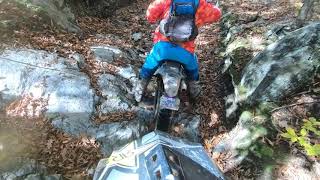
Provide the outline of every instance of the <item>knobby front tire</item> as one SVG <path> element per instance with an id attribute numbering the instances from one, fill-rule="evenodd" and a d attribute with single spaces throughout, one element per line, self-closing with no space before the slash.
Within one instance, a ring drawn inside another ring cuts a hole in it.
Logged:
<path id="1" fill-rule="evenodd" d="M 155 112 L 154 116 L 155 120 L 155 130 L 159 130 L 165 132 L 167 132 L 168 131 L 171 124 L 171 116 L 173 112 L 172 110 L 166 109 L 160 109 L 160 99 L 164 92 L 164 87 L 163 82 L 161 77 L 157 77 L 157 84 L 155 100 Z"/>

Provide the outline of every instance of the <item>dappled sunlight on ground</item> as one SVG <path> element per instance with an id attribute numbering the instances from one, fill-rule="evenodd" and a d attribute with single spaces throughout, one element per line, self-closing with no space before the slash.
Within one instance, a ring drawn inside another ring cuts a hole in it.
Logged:
<path id="1" fill-rule="evenodd" d="M 34 158 L 39 151 L 36 144 L 40 138 L 41 134 L 37 130 L 32 128 L 36 125 L 30 120 L 24 120 L 20 118 L 15 119 L 11 118 L 6 118 L 4 114 L 0 114 L 0 170 L 4 170 L 11 167 L 15 167 L 15 163 L 17 163 L 19 158 Z M 7 121 L 13 121 L 12 122 Z"/>
<path id="2" fill-rule="evenodd" d="M 100 153 L 100 146 L 95 139 L 84 136 L 79 138 L 71 137 L 55 129 L 47 122 L 43 119 L 40 118 L 36 119 L 26 119 L 14 117 L 7 117 L 4 113 L 0 113 L 0 171 L 13 168 L 19 164 L 21 159 L 32 159 L 36 160 L 41 164 L 45 165 L 50 173 L 59 173 L 64 175 L 64 177 L 70 178 L 76 175 L 80 179 L 84 178 L 88 176 L 88 170 L 94 166 L 102 156 Z"/>

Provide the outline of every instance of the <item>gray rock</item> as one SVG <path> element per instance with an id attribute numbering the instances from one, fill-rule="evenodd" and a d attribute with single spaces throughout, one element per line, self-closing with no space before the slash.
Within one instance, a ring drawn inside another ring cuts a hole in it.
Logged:
<path id="1" fill-rule="evenodd" d="M 276 24 L 269 30 L 265 33 L 265 37 L 269 40 L 273 41 L 274 42 L 284 37 L 294 30 L 295 26 L 293 23 L 283 22 L 285 23 L 280 23 Z"/>
<path id="2" fill-rule="evenodd" d="M 124 145 L 128 143 L 134 139 L 139 136 L 140 132 L 139 131 L 139 123 L 136 119 L 136 121 L 126 122 L 126 121 L 114 123 L 105 124 L 101 125 L 93 131 L 90 133 L 92 137 L 95 137 L 98 141 L 102 143 L 102 152 L 107 156 L 111 155 L 112 151 L 119 148 Z"/>
<path id="3" fill-rule="evenodd" d="M 185 113 L 183 113 L 178 115 L 178 117 L 173 119 L 174 126 L 178 126 L 183 127 L 182 132 L 178 133 L 181 134 L 181 137 L 187 139 L 192 142 L 200 142 L 200 133 L 199 128 L 201 120 L 201 118 L 199 115 L 195 116 Z"/>
<path id="4" fill-rule="evenodd" d="M 234 128 L 229 132 L 227 137 L 220 142 L 219 143 L 215 148 L 215 151 L 219 152 L 228 151 L 235 151 L 238 149 L 245 149 L 249 147 L 256 139 L 267 133 L 263 130 L 258 128 L 257 126 L 262 124 L 266 122 L 267 118 L 263 116 L 254 116 L 254 114 L 248 111 L 244 111 L 241 115 L 237 124 L 235 128 Z M 257 127 L 257 131 L 253 131 L 255 126 Z"/>
<path id="5" fill-rule="evenodd" d="M 94 124 L 90 121 L 86 121 L 86 118 L 73 119 L 67 118 L 69 119 L 65 119 L 57 120 L 53 121 L 54 126 L 55 126 L 70 134 L 79 135 L 74 132 L 80 132 L 81 134 L 85 134 L 95 139 L 101 143 L 101 150 L 105 156 L 109 156 L 113 150 L 119 148 L 139 136 L 142 131 L 140 130 L 144 130 L 144 126 L 144 122 L 148 122 L 142 118 L 144 117 L 141 116 L 129 122 L 125 120 L 121 122 L 109 123 L 97 125 Z M 144 115 L 147 113 L 143 113 Z M 142 122 L 143 124 L 139 124 Z M 150 117 L 145 117 L 146 118 Z"/>
<path id="6" fill-rule="evenodd" d="M 244 33 L 244 32 L 266 31 L 268 28 L 254 25 L 262 23 L 261 20 L 257 20 L 260 15 L 256 14 L 243 19 L 235 14 L 229 12 L 224 15 L 220 23 L 222 31 L 222 45 L 221 47 L 223 50 L 216 49 L 217 53 L 222 52 L 218 55 L 223 56 L 224 60 L 224 68 L 222 69 L 222 73 L 228 72 L 232 78 L 233 84 L 237 84 L 240 82 L 242 71 L 246 64 L 248 62 L 259 52 L 263 50 L 268 44 L 267 38 L 257 33 L 252 34 L 250 33 Z M 244 20 L 248 23 L 240 23 Z"/>
<path id="7" fill-rule="evenodd" d="M 102 114 L 104 114 L 116 112 L 121 112 L 125 111 L 130 110 L 131 106 L 129 103 L 123 100 L 118 96 L 109 96 L 109 98 L 105 100 L 102 100 L 102 104 L 99 107 L 99 112 Z"/>
<path id="8" fill-rule="evenodd" d="M 98 86 L 102 94 L 103 99 L 101 100 L 101 104 L 98 108 L 98 112 L 104 114 L 117 111 L 124 111 L 133 110 L 133 103 L 134 105 L 132 88 L 137 80 L 137 76 L 135 70 L 130 66 L 126 67 L 117 67 L 116 75 L 107 74 L 103 74 L 98 77 Z"/>
<path id="9" fill-rule="evenodd" d="M 130 49 L 125 50 L 128 52 L 129 56 L 129 58 L 132 60 L 139 60 L 140 56 L 139 58 L 139 54 L 138 50 L 130 48 Z"/>
<path id="10" fill-rule="evenodd" d="M 316 23 L 297 30 L 284 37 L 275 43 L 271 44 L 267 48 L 252 59 L 244 70 L 240 83 L 235 88 L 235 94 L 226 101 L 232 105 L 227 110 L 227 116 L 230 116 L 237 108 L 238 104 L 252 105 L 267 101 L 278 101 L 290 94 L 309 84 L 313 78 L 316 70 L 320 64 L 320 54 L 319 50 L 320 46 L 320 23 Z"/>
<path id="11" fill-rule="evenodd" d="M 110 63 L 117 59 L 121 57 L 125 57 L 126 56 L 124 52 L 122 52 L 119 48 L 110 46 L 92 46 L 91 49 L 94 53 L 96 60 L 103 62 L 107 62 Z"/>
<path id="12" fill-rule="evenodd" d="M 200 142 L 201 139 L 200 138 L 199 125 L 200 127 L 200 116 L 195 116 L 197 117 L 193 117 L 191 121 L 190 121 L 185 125 L 184 134 L 183 132 L 184 136 L 183 137 L 193 142 Z"/>
<path id="13" fill-rule="evenodd" d="M 105 155 L 110 155 L 113 150 L 116 149 L 129 142 L 140 135 L 146 129 L 145 126 L 150 123 L 153 116 L 152 112 L 145 110 L 134 105 L 133 98 L 129 98 L 132 92 L 131 91 L 132 87 L 136 80 L 136 73 L 131 66 L 126 67 L 118 67 L 118 70 L 115 75 L 107 74 L 103 74 L 98 77 L 98 87 L 102 95 L 101 102 L 97 109 L 97 114 L 102 115 L 106 115 L 109 113 L 130 111 L 136 113 L 137 117 L 129 122 L 125 119 L 121 122 L 102 124 L 96 127 L 92 127 L 88 129 L 87 134 L 95 138 L 102 143 L 102 150 Z"/>
<path id="14" fill-rule="evenodd" d="M 241 115 L 237 124 L 230 132 L 225 135 L 222 139 L 216 146 L 213 150 L 214 157 L 222 153 L 228 154 L 228 159 L 224 159 L 226 163 L 224 170 L 226 172 L 234 168 L 240 164 L 247 156 L 249 154 L 250 148 L 257 140 L 267 134 L 267 130 L 262 125 L 268 120 L 266 116 L 260 115 L 255 115 L 251 112 L 245 110 Z"/>
<path id="15" fill-rule="evenodd" d="M 60 114 L 52 119 L 52 124 L 54 127 L 59 129 L 68 134 L 76 136 L 80 136 L 82 134 L 87 134 L 88 129 L 93 128 L 94 128 L 94 125 L 90 118 L 92 117 L 89 114 L 85 113 L 71 113 L 73 114 L 68 113 L 66 114 L 60 115 Z"/>
<path id="16" fill-rule="evenodd" d="M 234 38 L 237 34 L 242 32 L 243 30 L 243 29 L 238 22 L 239 17 L 235 14 L 231 12 L 227 12 L 229 13 L 225 13 L 221 19 L 220 23 L 221 29 L 221 34 L 224 38 L 222 42 L 223 44 L 224 45 L 226 46 L 230 43 L 228 42 L 232 42 Z"/>
<path id="17" fill-rule="evenodd" d="M 254 38 L 250 37 L 245 37 L 247 38 L 240 37 L 236 37 L 232 42 L 227 45 L 224 55 L 224 62 L 225 60 L 224 68 L 221 73 L 225 73 L 228 69 L 230 75 L 232 76 L 233 83 L 235 84 L 239 83 L 241 76 L 241 67 L 243 67 L 245 63 L 249 61 L 253 56 L 253 50 L 257 48 L 257 45 L 254 45 L 252 41 L 250 41 Z"/>
<path id="18" fill-rule="evenodd" d="M 42 180 L 42 178 L 41 174 L 32 174 L 28 175 L 25 179 L 26 180 Z"/>
<path id="19" fill-rule="evenodd" d="M 22 1 L 18 0 L 10 1 L 10 3 L 11 3 L 17 7 L 16 11 L 24 11 L 21 13 L 27 13 L 32 15 L 33 14 L 38 16 L 42 18 L 40 23 L 45 23 L 48 25 L 54 25 L 58 28 L 61 28 L 71 32 L 79 32 L 80 28 L 76 25 L 75 17 L 71 10 L 67 5 L 65 1 L 55 0 L 45 0 L 41 1 L 37 0 Z M 13 23 L 12 26 L 14 28 L 15 24 L 21 23 L 20 21 L 28 22 L 29 21 L 33 21 L 29 23 L 31 24 L 35 23 L 33 19 L 28 19 L 28 17 L 23 17 L 25 18 L 21 18 L 21 20 L 17 19 L 17 22 Z M 39 24 L 39 28 L 40 27 L 44 24 Z M 3 2 L 9 1 L 10 0 L 5 0 Z"/>
<path id="20" fill-rule="evenodd" d="M 86 74 L 80 72 L 71 67 L 68 59 L 62 58 L 55 54 L 48 53 L 44 51 L 28 50 L 22 49 L 4 51 L 0 56 L 1 65 L 0 70 L 0 94 L 1 99 L 0 106 L 2 110 L 6 109 L 6 113 L 12 116 L 20 116 L 35 117 L 43 114 L 53 121 L 53 124 L 61 128 L 61 124 L 72 121 L 77 121 L 74 123 L 77 127 L 82 125 L 77 122 L 88 122 L 94 110 L 94 105 L 95 95 L 93 90 L 90 86 L 90 81 Z M 72 132 L 77 129 L 74 126 L 72 130 L 64 129 L 72 134 L 78 134 L 81 132 Z M 19 105 L 12 104 L 13 101 L 19 104 Z M 86 125 L 81 129 L 86 129 Z M 68 129 L 68 126 L 63 127 Z"/>
<path id="21" fill-rule="evenodd" d="M 137 78 L 137 74 L 132 67 L 133 66 L 128 65 L 130 66 L 124 67 L 119 68 L 117 73 L 119 76 L 128 80 L 131 82 L 131 86 L 132 85 L 136 82 Z"/>
<path id="22" fill-rule="evenodd" d="M 132 38 L 134 41 L 138 41 L 142 39 L 142 35 L 144 35 L 140 32 L 138 33 L 136 33 L 132 34 Z"/>
<path id="23" fill-rule="evenodd" d="M 127 143 L 139 134 L 145 129 L 145 125 L 151 122 L 152 112 L 145 110 L 134 105 L 134 101 L 131 95 L 131 89 L 136 80 L 136 74 L 130 66 L 126 68 L 120 68 L 116 75 L 107 74 L 103 74 L 99 76 L 98 81 L 98 86 L 103 97 L 100 104 L 97 109 L 97 114 L 102 115 L 106 115 L 109 113 L 122 112 L 131 111 L 136 113 L 137 117 L 129 123 L 127 122 L 104 124 L 97 127 L 99 129 L 90 129 L 95 131 L 94 132 L 88 133 L 95 137 L 100 141 L 102 138 L 103 144 L 103 148 L 105 153 L 110 153 L 112 149 L 118 147 L 116 141 L 121 142 L 122 145 Z"/>
<path id="24" fill-rule="evenodd" d="M 112 112 L 129 110 L 130 109 L 132 105 L 127 98 L 127 95 L 130 90 L 130 89 L 124 81 L 124 79 L 122 79 L 113 75 L 107 74 L 102 74 L 98 79 L 98 85 L 100 90 L 101 88 L 102 95 L 105 99 L 102 103 L 100 107 L 100 112 L 103 113 L 107 113 Z"/>
<path id="25" fill-rule="evenodd" d="M 62 180 L 62 176 L 58 174 L 50 175 L 47 174 L 47 171 L 45 167 L 39 164 L 34 160 L 30 159 L 20 159 L 19 161 L 14 163 L 14 167 L 10 169 L 6 169 L 5 173 L 0 170 L 0 179 L 7 180 L 15 180 L 19 179 L 32 180 Z"/>
<path id="26" fill-rule="evenodd" d="M 72 13 L 70 8 L 67 7 L 65 2 L 60 0 L 49 1 L 47 0 L 41 1 L 35 0 L 31 0 L 33 1 L 28 1 L 32 6 L 36 6 L 43 12 L 57 25 L 71 32 L 79 32 L 80 28 L 76 25 L 75 18 L 74 14 Z"/>
<path id="27" fill-rule="evenodd" d="M 129 97 L 133 95 L 133 88 L 136 84 L 138 79 L 138 72 L 134 69 L 133 69 L 131 65 L 126 66 L 128 67 L 119 67 L 117 73 L 117 75 L 125 80 L 126 85 Z"/>
<path id="28" fill-rule="evenodd" d="M 0 179 L 11 180 L 22 179 L 27 176 L 31 174 L 40 173 L 46 173 L 46 169 L 45 167 L 38 164 L 35 160 L 29 159 L 19 158 L 14 164 L 13 166 L 4 170 L 0 170 Z"/>
<path id="29" fill-rule="evenodd" d="M 68 57 L 75 60 L 75 64 L 74 62 L 72 65 L 74 69 L 79 69 L 77 70 L 84 68 L 85 66 L 85 57 L 83 55 L 76 53 L 71 55 Z"/>
<path id="30" fill-rule="evenodd" d="M 62 180 L 62 178 L 63 180 L 62 175 L 58 174 L 53 174 L 55 175 L 48 175 L 44 176 L 44 180 Z"/>

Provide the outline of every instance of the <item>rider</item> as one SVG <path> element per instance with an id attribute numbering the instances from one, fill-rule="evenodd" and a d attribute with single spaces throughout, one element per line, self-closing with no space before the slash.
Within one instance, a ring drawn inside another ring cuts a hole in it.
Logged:
<path id="1" fill-rule="evenodd" d="M 147 57 L 145 62 L 142 67 L 139 75 L 139 79 L 135 87 L 135 98 L 137 102 L 140 102 L 143 94 L 152 76 L 163 60 L 169 59 L 174 60 L 184 65 L 186 71 L 190 96 L 193 98 L 197 97 L 200 93 L 199 76 L 198 63 L 197 58 L 194 52 L 195 50 L 195 45 L 194 38 L 184 42 L 174 42 L 165 35 L 161 29 L 163 27 L 158 26 L 154 34 L 154 46 L 151 51 Z M 219 8 L 213 5 L 206 0 L 188 0 L 193 2 L 197 1 L 198 2 L 196 10 L 194 14 L 194 23 L 196 27 L 200 27 L 204 25 L 219 21 L 221 16 L 221 12 Z M 172 10 L 172 1 L 176 0 L 154 0 L 149 6 L 147 10 L 147 20 L 153 24 L 165 19 L 168 19 Z"/>

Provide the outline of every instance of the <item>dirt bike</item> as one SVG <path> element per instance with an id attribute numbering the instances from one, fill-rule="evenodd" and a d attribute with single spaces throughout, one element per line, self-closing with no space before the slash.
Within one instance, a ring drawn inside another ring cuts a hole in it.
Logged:
<path id="1" fill-rule="evenodd" d="M 187 92 L 186 76 L 185 71 L 183 67 L 180 63 L 168 60 L 160 66 L 154 74 L 156 78 L 157 85 L 156 90 L 154 104 L 154 110 L 155 130 L 160 130 L 166 132 L 171 124 L 171 117 L 174 112 L 179 110 L 181 102 L 181 95 L 183 92 Z"/>
<path id="2" fill-rule="evenodd" d="M 156 119 L 155 130 L 147 134 L 128 144 L 119 150 L 113 152 L 109 158 L 103 159 L 97 165 L 93 179 L 96 180 L 125 180 L 129 179 L 146 180 L 160 180 L 164 179 L 181 180 L 194 180 L 198 179 L 205 180 L 224 180 L 225 178 L 223 174 L 220 170 L 207 154 L 201 144 L 190 142 L 186 140 L 171 136 L 168 134 L 157 130 L 167 131 L 171 122 L 170 119 L 173 112 L 178 111 L 181 106 L 181 95 L 187 91 L 186 77 L 183 66 L 176 62 L 166 60 L 154 74 L 156 78 L 157 86 L 155 90 L 154 113 Z"/>

